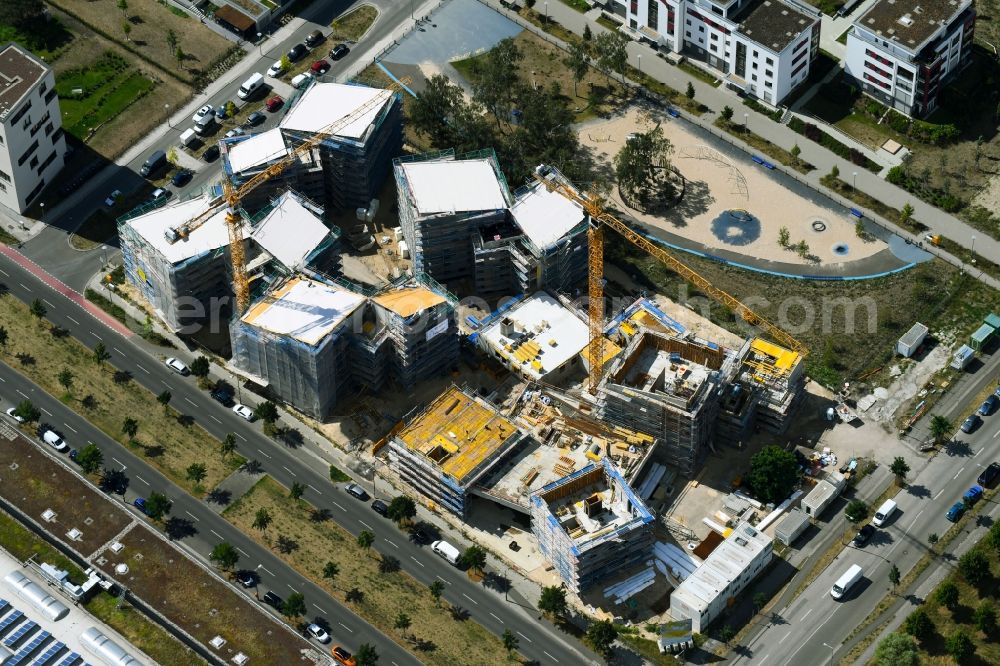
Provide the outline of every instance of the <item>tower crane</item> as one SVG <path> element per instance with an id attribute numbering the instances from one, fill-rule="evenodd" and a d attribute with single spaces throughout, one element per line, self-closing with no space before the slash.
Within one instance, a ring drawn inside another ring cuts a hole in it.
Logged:
<path id="1" fill-rule="evenodd" d="M 590 359 L 589 392 L 596 394 L 604 369 L 604 311 L 603 288 L 604 262 L 604 231 L 606 227 L 612 229 L 630 243 L 655 258 L 716 301 L 724 305 L 750 324 L 759 327 L 776 342 L 804 357 L 808 352 L 803 344 L 778 326 L 752 310 L 738 299 L 714 285 L 706 278 L 605 210 L 599 197 L 592 195 L 583 195 L 566 183 L 552 176 L 546 177 L 536 173 L 535 177 L 549 190 L 579 204 L 589 215 L 591 219 L 588 231 L 588 313 L 589 335 L 588 355 Z"/>
<path id="2" fill-rule="evenodd" d="M 280 174 L 303 155 L 309 152 L 329 137 L 335 136 L 337 132 L 373 110 L 381 107 L 390 98 L 410 82 L 409 77 L 393 82 L 382 91 L 386 94 L 378 94 L 351 112 L 319 130 L 297 146 L 283 158 L 271 164 L 239 186 L 234 186 L 229 178 L 223 178 L 223 195 L 197 217 L 177 227 L 166 230 L 165 235 L 168 242 L 173 243 L 186 238 L 194 231 L 214 216 L 222 207 L 226 207 L 226 224 L 229 236 L 233 284 L 238 314 L 245 312 L 249 305 L 250 296 L 242 231 L 242 221 L 237 211 L 243 198 L 259 186 Z"/>

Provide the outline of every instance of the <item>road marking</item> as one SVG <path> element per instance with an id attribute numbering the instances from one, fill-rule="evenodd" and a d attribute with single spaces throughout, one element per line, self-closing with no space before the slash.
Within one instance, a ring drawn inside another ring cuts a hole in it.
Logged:
<path id="1" fill-rule="evenodd" d="M 766 655 L 758 662 L 758 666 L 762 665 L 767 658 L 768 658 L 769 654 L 767 655 Z"/>
<path id="2" fill-rule="evenodd" d="M 369 525 L 363 521 L 358 520 L 360 521 L 359 522 L 369 530 L 374 532 L 374 528 Z"/>
<path id="3" fill-rule="evenodd" d="M 965 467 L 963 467 L 955 474 L 957 475 L 953 476 L 953 480 L 957 479 L 958 476 L 964 471 Z"/>
<path id="4" fill-rule="evenodd" d="M 346 512 L 346 508 L 345 508 L 341 505 L 335 501 L 333 501 L 334 504 L 343 511 Z"/>
<path id="5" fill-rule="evenodd" d="M 64 424 L 66 428 L 72 431 L 72 432 L 77 433 L 78 431 L 71 426 L 67 424 Z"/>
<path id="6" fill-rule="evenodd" d="M 804 621 L 807 616 L 811 613 L 813 609 L 811 607 L 802 617 L 800 621 Z"/>
<path id="7" fill-rule="evenodd" d="M 533 642 L 532 639 L 531 639 L 519 631 L 516 632 L 516 633 L 529 642 Z"/>
<path id="8" fill-rule="evenodd" d="M 790 631 L 788 632 L 787 632 L 783 638 L 778 641 L 778 643 L 779 645 L 785 641 L 791 634 L 792 632 Z"/>
<path id="9" fill-rule="evenodd" d="M 557 659 L 549 653 L 547 651 L 543 650 L 544 655 L 545 654 L 558 664 L 559 662 L 559 660 Z"/>
<path id="10" fill-rule="evenodd" d="M 262 450 L 258 448 L 258 452 L 262 454 L 264 456 L 269 459 L 271 459 L 271 456 Z"/>
<path id="11" fill-rule="evenodd" d="M 53 414 L 43 407 L 40 407 L 40 410 L 44 412 L 49 416 L 52 417 L 53 415 Z"/>
<path id="12" fill-rule="evenodd" d="M 354 633 L 353 630 L 348 627 L 348 626 L 338 622 L 338 624 L 344 628 L 345 629 L 352 633 Z"/>
<path id="13" fill-rule="evenodd" d="M 462 593 L 462 596 L 469 600 L 471 602 L 477 605 L 479 603 L 464 593 Z"/>
<path id="14" fill-rule="evenodd" d="M 326 611 L 322 608 L 316 605 L 317 604 L 312 604 L 314 608 L 315 608 L 319 611 L 325 615 L 326 613 Z"/>
<path id="15" fill-rule="evenodd" d="M 973 458 L 978 457 L 978 455 L 985 449 L 980 449 L 980 450 L 976 452 L 973 456 Z"/>
<path id="16" fill-rule="evenodd" d="M 171 386 L 166 382 L 162 380 L 160 380 L 160 383 L 167 387 L 168 389 L 173 390 Z"/>
<path id="17" fill-rule="evenodd" d="M 26 285 L 23 282 L 19 284 L 23 287 L 23 288 L 29 292 L 31 292 L 31 288 Z"/>
<path id="18" fill-rule="evenodd" d="M 112 349 L 122 355 L 125 356 L 125 354 L 123 351 L 116 347 L 113 347 Z"/>
<path id="19" fill-rule="evenodd" d="M 236 432 L 234 434 L 245 442 L 249 441 L 243 436 L 240 433 Z"/>
<path id="20" fill-rule="evenodd" d="M 246 557 L 250 557 L 250 555 L 237 546 L 236 549 L 238 551 L 244 556 Z"/>
<path id="21" fill-rule="evenodd" d="M 383 539 L 395 548 L 397 549 L 399 548 L 397 544 L 386 538 Z"/>
<path id="22" fill-rule="evenodd" d="M 224 541 L 224 537 L 218 533 L 214 530 L 210 529 L 211 532 L 220 539 Z"/>
<path id="23" fill-rule="evenodd" d="M 936 500 L 943 493 L 945 489 L 943 487 L 934 497 L 933 499 Z"/>
<path id="24" fill-rule="evenodd" d="M 197 522 L 199 519 L 198 517 L 191 513 L 187 511 L 184 512 Z"/>
<path id="25" fill-rule="evenodd" d="M 911 530 L 916 523 L 920 516 L 923 512 L 923 510 L 921 510 L 914 519 L 912 523 L 911 524 L 910 528 Z M 907 532 L 905 533 L 908 533 L 908 529 Z"/>
<path id="26" fill-rule="evenodd" d="M 293 593 L 298 594 L 298 591 L 289 584 L 286 584 L 289 589 L 292 590 Z"/>
<path id="27" fill-rule="evenodd" d="M 274 576 L 274 574 L 267 569 L 262 563 L 259 567 L 261 569 L 268 573 L 269 575 Z"/>
<path id="28" fill-rule="evenodd" d="M 184 400 L 193 406 L 197 407 L 197 404 L 190 400 L 189 398 L 185 397 Z"/>
<path id="29" fill-rule="evenodd" d="M 141 477 L 137 475 L 136 474 L 136 479 L 148 486 L 150 485 L 146 480 Z"/>
<path id="30" fill-rule="evenodd" d="M 18 388 L 17 393 L 18 393 L 22 396 L 27 399 L 30 399 L 29 396 L 20 390 Z"/>
<path id="31" fill-rule="evenodd" d="M 209 416 L 218 423 L 223 423 L 218 418 L 213 415 L 210 414 Z"/>
<path id="32" fill-rule="evenodd" d="M 993 436 L 993 438 L 998 438 L 996 437 L 1000 436 L 1000 430 L 998 430 Z"/>
<path id="33" fill-rule="evenodd" d="M 0 268 L 0 273 L 2 273 L 5 277 L 9 277 L 9 274 L 1 269 Z"/>
<path id="34" fill-rule="evenodd" d="M 118 464 L 121 465 L 123 470 L 126 469 L 126 466 L 120 461 L 116 458 L 112 457 L 112 460 Z"/>
<path id="35" fill-rule="evenodd" d="M 291 470 L 287 467 L 286 466 L 282 466 L 286 471 L 294 477 L 297 477 L 297 475 Z"/>
<path id="36" fill-rule="evenodd" d="M 307 488 L 308 487 L 318 494 L 322 496 L 322 492 L 317 489 L 310 484 L 307 484 Z"/>
<path id="37" fill-rule="evenodd" d="M 150 374 L 148 370 L 138 363 L 136 364 L 138 368 L 147 374 Z"/>
<path id="38" fill-rule="evenodd" d="M 103 337 L 102 339 L 101 336 L 96 333 L 92 331 L 88 331 L 89 333 L 98 339 L 103 341 Z"/>
<path id="39" fill-rule="evenodd" d="M 502 624 L 504 624 L 503 620 L 491 612 L 489 614 Z"/>
<path id="40" fill-rule="evenodd" d="M 426 566 L 418 560 L 413 556 L 410 556 L 411 560 L 412 560 L 417 564 L 423 568 Z"/>
<path id="41" fill-rule="evenodd" d="M 49 306 L 49 307 L 54 309 L 56 306 L 50 302 L 48 300 L 43 298 L 42 301 Z"/>
<path id="42" fill-rule="evenodd" d="M 438 575 L 438 576 L 435 577 L 437 578 L 441 581 L 449 585 L 453 584 L 452 583 Z"/>
<path id="43" fill-rule="evenodd" d="M 75 325 L 80 326 L 80 323 L 72 317 L 68 315 L 66 315 L 66 318 L 73 322 Z"/>

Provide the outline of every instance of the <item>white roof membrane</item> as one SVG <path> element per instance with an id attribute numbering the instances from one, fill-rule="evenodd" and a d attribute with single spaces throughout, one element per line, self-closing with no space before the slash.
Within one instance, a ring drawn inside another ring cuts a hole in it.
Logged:
<path id="1" fill-rule="evenodd" d="M 218 211 L 200 226 L 192 231 L 188 236 L 171 243 L 166 239 L 165 232 L 169 229 L 175 229 L 192 220 L 208 209 L 210 200 L 207 195 L 185 201 L 169 204 L 128 221 L 127 225 L 131 227 L 149 244 L 173 264 L 228 245 L 229 237 L 225 221 L 226 211 L 225 206 L 220 206 Z"/>
<path id="2" fill-rule="evenodd" d="M 404 172 L 418 212 L 423 215 L 451 212 L 470 212 L 502 209 L 507 207 L 502 185 L 489 160 L 485 159 L 409 162 L 400 165 Z"/>
<path id="3" fill-rule="evenodd" d="M 289 269 L 301 268 L 309 254 L 326 239 L 329 231 L 320 219 L 294 196 L 286 193 L 276 207 L 266 215 L 250 235 L 254 241 Z"/>
<path id="4" fill-rule="evenodd" d="M 518 226 L 537 248 L 544 249 L 557 242 L 584 220 L 585 216 L 583 209 L 579 204 L 566 198 L 557 192 L 550 192 L 540 184 L 536 184 L 532 189 L 518 200 L 511 209 L 511 213 Z"/>

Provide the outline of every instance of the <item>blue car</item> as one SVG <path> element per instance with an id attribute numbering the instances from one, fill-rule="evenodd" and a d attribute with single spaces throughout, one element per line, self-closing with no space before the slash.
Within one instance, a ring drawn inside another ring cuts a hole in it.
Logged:
<path id="1" fill-rule="evenodd" d="M 986 398 L 986 399 L 979 408 L 977 413 L 982 416 L 988 416 L 992 414 L 1000 403 L 1000 398 L 996 394 L 992 394 Z"/>
<path id="2" fill-rule="evenodd" d="M 946 515 L 947 520 L 954 523 L 958 521 L 963 516 L 966 509 L 964 502 L 956 502 L 948 511 Z"/>
<path id="3" fill-rule="evenodd" d="M 963 496 L 963 500 L 970 506 L 976 503 L 983 495 L 983 488 L 978 485 L 973 485 Z"/>
<path id="4" fill-rule="evenodd" d="M 146 514 L 146 499 L 142 497 L 138 497 L 133 501 L 133 505 L 145 514 Z"/>

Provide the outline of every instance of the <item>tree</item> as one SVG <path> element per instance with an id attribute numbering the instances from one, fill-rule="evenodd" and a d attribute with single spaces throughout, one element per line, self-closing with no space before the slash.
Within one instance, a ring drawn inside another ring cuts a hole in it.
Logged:
<path id="1" fill-rule="evenodd" d="M 9 334 L 6 328 L 0 325 L 0 347 L 6 348 L 8 343 L 9 338 Z"/>
<path id="2" fill-rule="evenodd" d="M 801 153 L 801 149 L 796 142 L 790 150 L 790 153 L 792 157 L 794 162 L 797 163 L 799 159 Z"/>
<path id="3" fill-rule="evenodd" d="M 23 26 L 43 17 L 44 13 L 44 6 L 42 0 L 3 0 L 0 4 L 0 24 L 14 26 Z"/>
<path id="4" fill-rule="evenodd" d="M 807 242 L 803 238 L 796 246 L 796 252 L 800 257 L 805 258 L 809 255 L 810 248 Z"/>
<path id="5" fill-rule="evenodd" d="M 542 612 L 554 617 L 559 617 L 564 615 L 568 608 L 565 589 L 559 586 L 548 586 L 542 588 L 538 607 Z"/>
<path id="6" fill-rule="evenodd" d="M 898 456 L 893 459 L 889 469 L 894 476 L 895 476 L 897 484 L 901 486 L 905 483 L 905 476 L 910 472 L 910 467 L 902 456 Z"/>
<path id="7" fill-rule="evenodd" d="M 888 573 L 888 578 L 893 587 L 893 592 L 895 592 L 895 589 L 898 585 L 901 579 L 901 574 L 899 569 L 895 564 L 891 564 L 890 569 Z"/>
<path id="8" fill-rule="evenodd" d="M 952 656 L 957 663 L 961 664 L 967 661 L 975 652 L 975 646 L 968 634 L 962 629 L 958 629 L 946 639 L 945 644 L 946 651 Z"/>
<path id="9" fill-rule="evenodd" d="M 912 217 L 914 210 L 913 206 L 909 203 L 906 203 L 903 207 L 900 212 L 900 219 L 901 223 L 906 224 Z"/>
<path id="10" fill-rule="evenodd" d="M 756 592 L 752 598 L 753 605 L 755 609 L 755 612 L 760 612 L 767 603 L 767 595 L 762 592 Z"/>
<path id="11" fill-rule="evenodd" d="M 176 148 L 170 148 L 166 154 L 166 159 L 171 165 L 178 166 L 178 153 Z M 150 318 L 149 322 L 151 331 L 151 325 L 152 323 Z"/>
<path id="12" fill-rule="evenodd" d="M 535 6 L 536 2 L 536 0 L 525 0 L 526 7 L 530 10 Z M 998 109 L 1000 109 L 1000 105 L 998 105 Z M 1000 111 L 997 112 L 1000 113 Z"/>
<path id="13" fill-rule="evenodd" d="M 400 495 L 392 499 L 389 505 L 386 513 L 387 517 L 399 524 L 412 519 L 416 516 L 416 506 L 414 500 L 409 497 Z"/>
<path id="14" fill-rule="evenodd" d="M 59 382 L 68 394 L 72 386 L 74 375 L 69 369 L 65 368 L 60 371 L 57 378 Z"/>
<path id="15" fill-rule="evenodd" d="M 923 641 L 932 636 L 934 631 L 934 625 L 926 611 L 922 608 L 918 608 L 906 618 L 903 625 L 904 631 L 918 640 Z"/>
<path id="16" fill-rule="evenodd" d="M 778 504 L 786 499 L 798 481 L 799 477 L 798 462 L 793 454 L 777 446 L 769 445 L 754 455 L 751 460 L 751 468 L 746 480 L 756 495 L 758 499 L 766 503 Z"/>
<path id="17" fill-rule="evenodd" d="M 928 537 L 928 541 L 929 545 L 933 548 L 937 543 L 939 539 L 938 535 L 935 533 L 931 533 Z"/>
<path id="18" fill-rule="evenodd" d="M 294 482 L 289 490 L 289 495 L 290 499 L 298 501 L 303 495 L 305 491 L 305 485 L 299 482 Z"/>
<path id="19" fill-rule="evenodd" d="M 438 580 L 436 580 L 429 585 L 429 590 L 431 595 L 434 600 L 436 605 L 439 604 L 442 595 L 445 589 L 444 583 Z"/>
<path id="20" fill-rule="evenodd" d="M 720 641 L 727 645 L 730 644 L 729 643 L 735 635 L 735 631 L 730 624 L 725 624 L 720 627 L 718 636 Z"/>
<path id="21" fill-rule="evenodd" d="M 788 228 L 783 226 L 779 229 L 778 238 L 778 243 L 780 247 L 785 248 L 789 247 L 790 236 L 790 232 Z"/>
<path id="22" fill-rule="evenodd" d="M 638 202 L 643 208 L 653 200 L 672 196 L 674 191 L 671 175 L 670 156 L 673 152 L 672 143 L 665 136 L 661 127 L 658 123 L 651 131 L 637 134 L 629 138 L 615 156 L 614 161 L 617 181 L 620 189 L 625 196 Z"/>
<path id="23" fill-rule="evenodd" d="M 1000 522 L 995 522 L 990 528 L 986 537 L 986 541 L 989 545 L 997 550 L 1000 550 Z"/>
<path id="24" fill-rule="evenodd" d="M 224 459 L 236 452 L 236 438 L 234 433 L 228 433 L 220 444 L 220 452 L 223 458 Z"/>
<path id="25" fill-rule="evenodd" d="M 127 21 L 123 21 L 121 25 L 122 25 L 122 29 L 125 37 L 125 41 L 130 41 L 130 34 L 132 29 L 132 25 Z"/>
<path id="26" fill-rule="evenodd" d="M 866 238 L 866 230 L 865 226 L 864 219 L 859 217 L 855 222 L 855 230 L 856 236 L 863 239 Z"/>
<path id="27" fill-rule="evenodd" d="M 175 58 L 177 61 L 178 65 L 181 65 L 187 56 L 186 54 L 180 46 L 177 47 L 174 53 Z"/>
<path id="28" fill-rule="evenodd" d="M 278 417 L 278 413 L 277 406 L 272 401 L 265 401 L 256 406 L 253 414 L 267 424 L 274 424 Z"/>
<path id="29" fill-rule="evenodd" d="M 477 102 L 485 107 L 495 118 L 499 130 L 502 126 L 502 121 L 506 122 L 509 117 L 513 94 L 518 85 L 519 77 L 518 64 L 524 57 L 512 38 L 507 38 L 500 41 L 487 53 L 473 84 L 473 94 Z"/>
<path id="30" fill-rule="evenodd" d="M 172 394 L 169 390 L 165 390 L 157 396 L 157 401 L 163 406 L 165 416 L 169 411 L 169 404 L 172 398 Z"/>
<path id="31" fill-rule="evenodd" d="M 501 637 L 505 648 L 508 654 L 508 660 L 512 659 L 513 655 L 513 652 L 517 650 L 519 645 L 519 639 L 512 633 L 510 629 L 505 629 L 505 630 Z"/>
<path id="32" fill-rule="evenodd" d="M 235 567 L 239 560 L 240 556 L 238 551 L 233 545 L 226 542 L 220 542 L 213 547 L 209 559 L 222 570 L 229 571 Z"/>
<path id="33" fill-rule="evenodd" d="M 958 603 L 959 599 L 959 591 L 955 583 L 950 580 L 946 580 L 941 584 L 934 593 L 934 597 L 937 602 L 950 610 L 954 610 Z"/>
<path id="34" fill-rule="evenodd" d="M 954 426 L 948 418 L 942 415 L 933 415 L 929 425 L 930 433 L 937 444 L 941 443 L 953 432 Z"/>
<path id="35" fill-rule="evenodd" d="M 106 348 L 103 342 L 99 342 L 93 349 L 93 357 L 98 366 L 103 366 L 104 362 L 110 359 L 111 355 Z"/>
<path id="36" fill-rule="evenodd" d="M 624 73 L 627 67 L 628 54 L 626 49 L 630 39 L 622 33 L 617 31 L 606 31 L 598 35 L 594 41 L 594 49 L 597 56 L 598 65 L 605 74 L 610 86 L 610 72 L 616 72 L 620 74 L 624 85 Z"/>
<path id="37" fill-rule="evenodd" d="M 47 309 L 41 300 L 36 298 L 31 303 L 29 307 L 31 314 L 39 320 L 45 317 L 47 313 Z"/>
<path id="38" fill-rule="evenodd" d="M 590 42 L 593 37 L 591 29 L 589 24 L 585 24 L 585 27 L 582 36 L 584 42 Z"/>
<path id="39" fill-rule="evenodd" d="M 394 621 L 394 628 L 401 631 L 402 635 L 406 637 L 406 631 L 411 625 L 411 619 L 405 612 L 399 612 Z"/>
<path id="40" fill-rule="evenodd" d="M 273 519 L 268 509 L 262 507 L 257 510 L 252 525 L 253 528 L 265 533 L 270 525 L 272 524 Z"/>
<path id="41" fill-rule="evenodd" d="M 357 587 L 353 587 L 345 593 L 345 597 L 346 601 L 351 602 L 361 602 L 364 598 L 364 592 Z"/>
<path id="42" fill-rule="evenodd" d="M 733 108 L 727 105 L 725 105 L 720 113 L 722 119 L 727 122 L 731 121 L 734 114 Z"/>
<path id="43" fill-rule="evenodd" d="M 454 142 L 454 119 L 466 105 L 461 88 L 454 84 L 444 75 L 436 74 L 427 81 L 424 91 L 413 101 L 409 121 L 415 129 L 428 137 L 432 146 L 436 148 L 450 147 Z"/>
<path id="44" fill-rule="evenodd" d="M 465 549 L 459 558 L 460 565 L 478 573 L 482 573 L 485 567 L 487 558 L 485 550 L 477 545 L 472 545 Z"/>
<path id="45" fill-rule="evenodd" d="M 177 35 L 173 29 L 168 29 L 166 35 L 166 40 L 168 47 L 169 53 L 174 53 L 178 45 L 179 41 Z"/>
<path id="46" fill-rule="evenodd" d="M 365 642 L 358 648 L 357 652 L 353 655 L 355 660 L 356 666 L 375 666 L 378 662 L 379 656 L 374 646 Z"/>
<path id="47" fill-rule="evenodd" d="M 380 573 L 385 574 L 394 573 L 400 569 L 400 563 L 398 559 L 392 556 L 385 554 L 383 554 L 380 559 L 379 564 L 379 569 Z"/>
<path id="48" fill-rule="evenodd" d="M 374 543 L 375 535 L 371 532 L 367 530 L 363 530 L 357 537 L 357 543 L 363 550 L 368 551 Z"/>
<path id="49" fill-rule="evenodd" d="M 693 100 L 695 99 L 695 93 L 696 95 L 695 89 L 692 82 L 689 81 L 686 88 L 685 95 L 688 99 Z"/>
<path id="50" fill-rule="evenodd" d="M 104 461 L 102 452 L 94 443 L 88 443 L 77 452 L 76 462 L 84 473 L 89 474 L 93 473 L 102 467 Z"/>
<path id="51" fill-rule="evenodd" d="M 880 666 L 917 666 L 920 662 L 917 646 L 911 638 L 903 634 L 892 633 L 880 642 L 875 652 L 875 662 Z"/>
<path id="52" fill-rule="evenodd" d="M 868 507 L 866 503 L 859 499 L 854 499 L 849 503 L 845 509 L 845 515 L 850 522 L 856 523 L 864 519 L 867 515 L 868 511 Z"/>
<path id="53" fill-rule="evenodd" d="M 837 165 L 833 165 L 830 172 L 829 176 L 834 179 L 840 178 L 839 177 L 839 169 Z"/>
<path id="54" fill-rule="evenodd" d="M 985 554 L 977 548 L 970 550 L 960 557 L 958 564 L 958 569 L 967 582 L 974 587 L 978 588 L 991 577 L 989 560 Z"/>
<path id="55" fill-rule="evenodd" d="M 292 592 L 285 601 L 282 608 L 282 612 L 287 618 L 294 619 L 303 616 L 307 611 L 303 594 L 296 592 Z"/>
<path id="56" fill-rule="evenodd" d="M 209 374 L 210 368 L 210 362 L 208 358 L 202 355 L 200 355 L 192 361 L 191 367 L 191 371 L 193 375 L 199 378 L 204 378 Z"/>
<path id="57" fill-rule="evenodd" d="M 161 493 L 154 492 L 146 499 L 145 508 L 146 515 L 156 521 L 160 520 L 170 512 L 172 505 L 171 500 Z"/>
<path id="58" fill-rule="evenodd" d="M 597 652 L 606 657 L 610 656 L 612 646 L 617 637 L 618 631 L 610 620 L 602 620 L 591 624 L 588 628 L 585 635 L 586 642 Z"/>
<path id="59" fill-rule="evenodd" d="M 31 401 L 26 399 L 19 402 L 14 411 L 14 415 L 24 420 L 25 422 L 30 423 L 38 421 L 41 416 L 41 412 Z"/>
<path id="60" fill-rule="evenodd" d="M 586 75 L 589 69 L 588 46 L 586 42 L 572 42 L 569 46 L 568 56 L 562 62 L 571 73 L 573 79 L 574 89 L 574 96 L 578 96 L 578 84 Z"/>
<path id="61" fill-rule="evenodd" d="M 126 417 L 123 422 L 122 429 L 123 434 L 127 435 L 130 441 L 135 439 L 139 426 L 138 422 L 133 417 Z"/>
<path id="62" fill-rule="evenodd" d="M 128 17 L 127 13 L 128 9 L 128 5 L 127 0 L 117 0 L 117 6 L 122 12 L 124 17 L 127 19 Z"/>
<path id="63" fill-rule="evenodd" d="M 987 636 L 991 636 L 995 631 L 997 618 L 996 611 L 989 601 L 983 600 L 973 613 L 973 620 L 977 628 Z"/>
<path id="64" fill-rule="evenodd" d="M 186 476 L 189 481 L 193 481 L 196 485 L 200 485 L 206 476 L 207 474 L 207 469 L 205 464 L 201 463 L 193 463 L 186 468 Z"/>
<path id="65" fill-rule="evenodd" d="M 332 561 L 328 561 L 324 566 L 323 571 L 323 578 L 333 582 L 339 574 L 340 570 L 338 565 Z"/>

